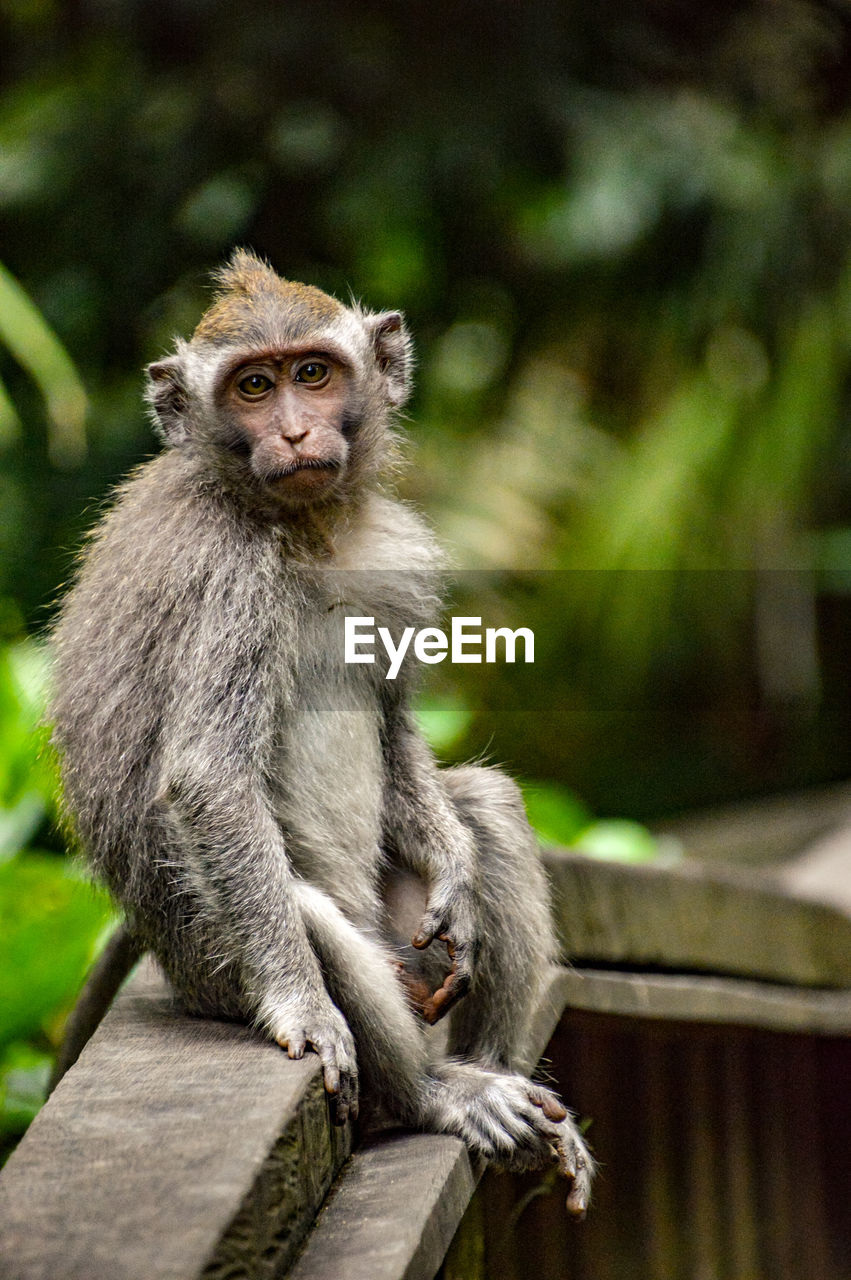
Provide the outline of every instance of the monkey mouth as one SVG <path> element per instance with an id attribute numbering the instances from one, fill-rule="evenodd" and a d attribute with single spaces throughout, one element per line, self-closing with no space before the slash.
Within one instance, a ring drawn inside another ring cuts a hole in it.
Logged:
<path id="1" fill-rule="evenodd" d="M 297 474 L 315 472 L 335 473 L 339 471 L 341 465 L 338 460 L 307 457 L 296 459 L 289 463 L 266 474 L 264 482 L 272 485 L 284 481 Z"/>

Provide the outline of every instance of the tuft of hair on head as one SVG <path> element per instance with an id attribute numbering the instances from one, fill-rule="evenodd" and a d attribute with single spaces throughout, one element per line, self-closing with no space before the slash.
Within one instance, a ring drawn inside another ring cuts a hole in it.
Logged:
<path id="1" fill-rule="evenodd" d="M 283 278 L 265 261 L 248 249 L 237 248 L 226 264 L 212 273 L 216 290 L 213 303 L 203 315 L 193 334 L 193 341 L 210 342 L 226 342 L 242 336 L 254 321 L 259 321 L 273 309 L 282 305 L 319 323 L 327 323 L 338 317 L 343 305 L 320 289 Z"/>
<path id="2" fill-rule="evenodd" d="M 250 250 L 241 247 L 234 250 L 227 262 L 214 270 L 212 276 L 216 289 L 216 300 L 220 300 L 224 295 L 241 294 L 248 296 L 266 290 L 275 291 L 283 281 L 269 263 Z"/>

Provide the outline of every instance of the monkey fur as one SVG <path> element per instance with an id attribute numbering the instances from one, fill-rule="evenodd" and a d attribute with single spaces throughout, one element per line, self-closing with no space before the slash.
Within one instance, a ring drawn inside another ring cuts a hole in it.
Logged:
<path id="1" fill-rule="evenodd" d="M 460 1136 L 474 1152 L 514 1170 L 558 1163 L 570 1183 L 568 1208 L 581 1217 L 587 1205 L 593 1162 L 570 1116 L 552 1092 L 520 1073 L 536 991 L 556 953 L 544 877 L 516 785 L 495 769 L 468 766 L 438 769 L 411 716 L 412 661 L 390 682 L 379 665 L 343 663 L 344 617 L 372 616 L 396 637 L 405 626 L 431 626 L 439 615 L 440 550 L 418 514 L 385 493 L 382 478 L 395 461 L 394 416 L 409 392 L 412 352 L 402 316 L 345 306 L 315 288 L 285 281 L 254 255 L 239 250 L 218 274 L 218 293 L 190 339 L 147 369 L 147 397 L 166 450 L 131 474 L 91 537 L 55 627 L 53 720 L 68 820 L 91 865 L 122 906 L 136 945 L 154 952 L 188 1012 L 248 1020 L 297 1058 L 310 1047 L 319 1055 L 338 1124 L 357 1114 L 359 1085 L 401 1124 Z M 396 907 L 412 882 L 421 888 L 418 924 L 400 924 Z M 450 1012 L 447 1054 L 438 1053 L 426 1026 Z"/>

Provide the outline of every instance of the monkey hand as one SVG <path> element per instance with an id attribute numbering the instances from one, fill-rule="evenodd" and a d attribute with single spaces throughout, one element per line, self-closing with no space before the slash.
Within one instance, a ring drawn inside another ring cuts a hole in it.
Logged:
<path id="1" fill-rule="evenodd" d="M 334 1004 L 327 999 L 293 1002 L 291 1006 L 278 1006 L 270 1023 L 273 1037 L 281 1047 L 285 1048 L 290 1058 L 301 1059 L 308 1046 L 319 1055 L 323 1068 L 325 1089 L 334 1100 L 334 1124 L 344 1125 L 349 1118 L 356 1119 L 358 1112 L 358 1077 L 354 1039 L 343 1016 Z"/>
<path id="2" fill-rule="evenodd" d="M 424 1021 L 433 1025 L 446 1015 L 453 1006 L 469 992 L 475 975 L 475 966 L 480 948 L 473 895 L 466 888 L 442 899 L 436 893 L 432 896 L 418 930 L 412 939 L 412 945 L 420 950 L 428 947 L 435 938 L 445 943 L 452 965 L 441 986 L 422 1003 L 421 1010 Z"/>

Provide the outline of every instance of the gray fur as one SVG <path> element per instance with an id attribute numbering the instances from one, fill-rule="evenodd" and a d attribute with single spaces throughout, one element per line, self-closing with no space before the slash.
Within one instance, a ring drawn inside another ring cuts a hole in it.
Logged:
<path id="1" fill-rule="evenodd" d="M 151 368 L 149 399 L 170 448 L 130 476 L 90 540 L 54 631 L 55 691 L 52 708 L 69 820 L 92 866 L 121 903 L 136 937 L 156 954 L 189 1011 L 251 1020 L 297 1057 L 310 1045 L 320 1054 L 339 1120 L 356 1111 L 359 1076 L 368 1096 L 405 1124 L 461 1135 L 473 1150 L 520 1169 L 557 1159 L 574 1181 L 574 1208 L 585 1209 L 592 1162 L 569 1118 L 554 1124 L 541 1110 L 548 1093 L 518 1074 L 537 987 L 556 954 L 543 876 L 518 791 L 503 774 L 483 768 L 439 769 L 410 717 L 411 664 L 391 683 L 380 667 L 342 662 L 345 614 L 372 616 L 392 631 L 429 625 L 439 616 L 439 550 L 418 515 L 380 492 L 381 466 L 392 453 L 391 413 L 408 391 L 411 347 L 400 317 L 339 308 L 317 322 L 316 350 L 343 350 L 351 368 L 351 436 L 346 471 L 331 497 L 296 511 L 277 509 L 229 443 L 231 428 L 216 402 L 216 373 L 239 345 L 218 335 L 178 344 L 176 356 Z M 451 1015 L 449 1061 L 438 1060 L 395 969 L 444 956 L 443 933 L 453 940 L 461 999 Z M 388 905 L 388 885 L 402 874 L 429 887 L 418 939 L 429 950 L 413 951 Z M 284 313 L 275 317 L 276 342 L 288 324 Z"/>

